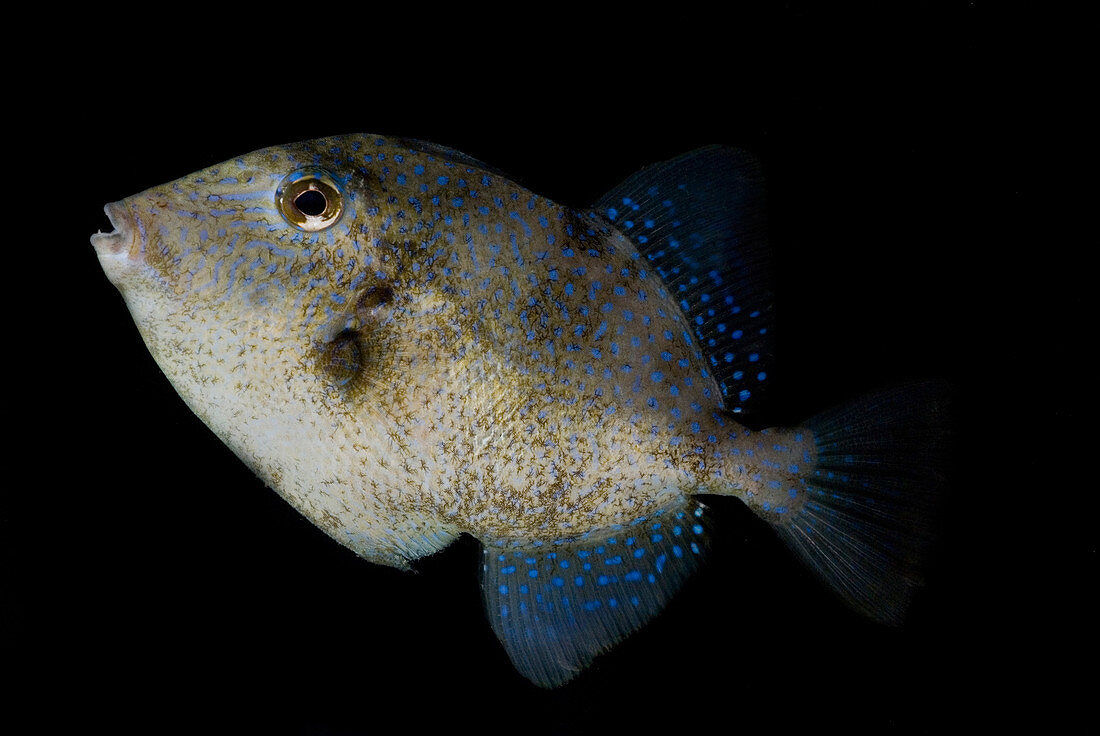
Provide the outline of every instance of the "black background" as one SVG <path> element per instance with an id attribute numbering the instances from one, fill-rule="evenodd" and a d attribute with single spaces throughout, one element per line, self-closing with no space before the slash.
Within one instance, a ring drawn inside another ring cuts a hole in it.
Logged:
<path id="1" fill-rule="evenodd" d="M 1084 432 L 1085 289 L 1093 284 L 1081 253 L 1096 240 L 1071 228 L 1087 200 L 1072 178 L 1096 164 L 1086 143 L 1083 21 L 1020 5 L 969 2 L 933 8 L 923 3 L 887 12 L 785 5 L 763 17 L 720 19 L 702 12 L 628 18 L 509 16 L 342 17 L 315 29 L 308 12 L 278 28 L 223 19 L 125 29 L 105 23 L 80 41 L 54 38 L 44 47 L 71 56 L 16 95 L 20 126 L 9 172 L 9 207 L 10 340 L 11 477 L 3 496 L 4 591 L 0 657 L 19 683 L 7 694 L 41 730 L 86 723 L 137 732 L 232 729 L 245 733 L 351 734 L 448 727 L 550 733 L 843 729 L 871 733 L 930 733 L 1032 722 L 1054 730 L 1079 725 L 1094 690 L 1097 561 L 1093 445 Z M 905 628 L 884 630 L 834 602 L 739 503 L 714 502 L 722 523 L 711 561 L 659 618 L 560 691 L 540 691 L 515 674 L 483 617 L 477 582 L 477 544 L 468 537 L 405 574 L 364 563 L 323 535 L 260 483 L 186 408 L 146 352 L 116 289 L 103 276 L 87 237 L 108 226 L 102 205 L 267 144 L 347 132 L 399 135 L 450 145 L 509 173 L 530 189 L 565 203 L 586 205 L 639 167 L 712 142 L 749 148 L 766 165 L 780 313 L 775 417 L 805 416 L 871 389 L 919 377 L 946 380 L 955 388 L 957 444 L 940 548 Z"/>

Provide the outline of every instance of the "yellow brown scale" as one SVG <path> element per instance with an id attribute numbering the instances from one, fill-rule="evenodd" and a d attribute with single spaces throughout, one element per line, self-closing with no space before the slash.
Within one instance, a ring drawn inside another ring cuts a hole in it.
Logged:
<path id="1" fill-rule="evenodd" d="M 729 417 L 716 410 L 719 394 L 696 349 L 685 344 L 686 318 L 630 241 L 614 228 L 541 199 L 500 177 L 399 142 L 385 147 L 390 159 L 378 160 L 371 139 L 348 138 L 267 149 L 126 200 L 138 228 L 126 269 L 111 270 L 156 358 L 191 407 L 261 476 L 328 533 L 370 559 L 400 565 L 467 532 L 483 540 L 555 540 L 630 522 L 693 492 L 731 493 L 740 479 L 745 488 L 768 447 L 732 463 Z M 284 218 L 277 192 L 287 174 L 304 167 L 333 172 L 342 190 L 325 190 L 343 209 L 334 226 L 304 234 Z M 395 176 L 421 167 L 430 191 L 416 193 L 422 212 L 418 214 Z M 656 406 L 647 405 L 657 370 L 662 374 Z"/>

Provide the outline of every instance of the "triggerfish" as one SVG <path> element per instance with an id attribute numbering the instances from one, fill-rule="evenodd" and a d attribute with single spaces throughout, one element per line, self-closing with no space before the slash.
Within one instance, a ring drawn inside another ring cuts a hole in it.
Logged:
<path id="1" fill-rule="evenodd" d="M 929 460 L 943 421 L 939 392 L 908 388 L 878 393 L 792 427 L 750 429 L 752 415 L 768 391 L 774 332 L 761 168 L 752 155 L 711 146 L 641 170 L 588 208 L 570 208 L 535 194 L 469 156 L 437 145 L 374 135 L 351 135 L 265 148 L 105 206 L 114 231 L 91 236 L 103 270 L 120 292 L 151 354 L 185 402 L 262 480 L 331 537 L 370 562 L 402 568 L 467 533 L 482 543 L 481 585 L 488 619 L 518 671 L 540 686 L 559 686 L 659 611 L 701 560 L 714 529 L 705 495 L 737 496 L 762 519 L 851 606 L 878 621 L 900 623 L 918 577 L 939 478 Z"/>

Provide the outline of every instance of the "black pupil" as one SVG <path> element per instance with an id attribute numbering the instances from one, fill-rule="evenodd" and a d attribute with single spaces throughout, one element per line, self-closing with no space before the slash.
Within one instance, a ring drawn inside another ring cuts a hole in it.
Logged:
<path id="1" fill-rule="evenodd" d="M 324 195 L 320 191 L 314 190 L 306 190 L 297 196 L 294 201 L 296 207 L 304 214 L 308 216 L 319 216 L 323 214 L 327 207 L 327 201 Z"/>

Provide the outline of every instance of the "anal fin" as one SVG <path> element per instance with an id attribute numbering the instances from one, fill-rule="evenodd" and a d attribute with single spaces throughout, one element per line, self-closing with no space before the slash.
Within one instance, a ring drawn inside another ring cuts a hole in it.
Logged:
<path id="1" fill-rule="evenodd" d="M 607 650 L 655 616 L 699 564 L 707 535 L 705 506 L 692 501 L 612 531 L 573 540 L 549 543 L 501 543 L 483 548 L 482 589 L 489 620 L 517 670 L 537 685 L 553 688 L 573 678 L 598 655 Z"/>

